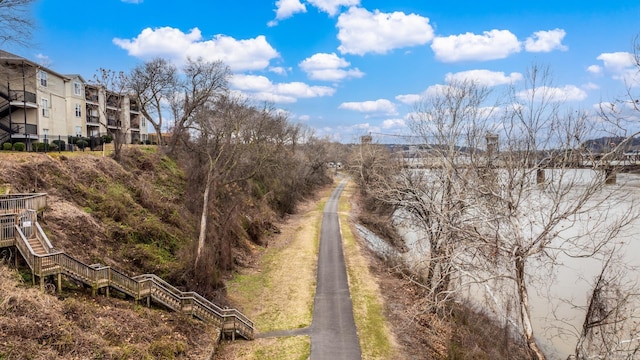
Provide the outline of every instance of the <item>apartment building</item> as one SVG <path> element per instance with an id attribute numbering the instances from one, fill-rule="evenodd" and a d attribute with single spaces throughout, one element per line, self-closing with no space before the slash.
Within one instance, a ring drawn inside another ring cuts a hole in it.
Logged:
<path id="1" fill-rule="evenodd" d="M 21 141 L 26 143 L 29 148 L 32 142 L 71 136 L 96 137 L 120 131 L 125 134 L 124 143 L 138 143 L 148 140 L 148 132 L 145 119 L 141 116 L 137 102 L 125 94 L 116 94 L 96 85 L 87 83 L 82 76 L 75 74 L 62 74 L 22 57 L 0 50 L 0 143 Z"/>

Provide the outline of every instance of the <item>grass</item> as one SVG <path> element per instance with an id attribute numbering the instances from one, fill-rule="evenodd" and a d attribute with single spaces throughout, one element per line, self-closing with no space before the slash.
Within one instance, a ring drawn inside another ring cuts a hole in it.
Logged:
<path id="1" fill-rule="evenodd" d="M 278 330 L 288 330 L 305 328 L 311 325 L 315 292 L 318 248 L 323 207 L 332 189 L 327 189 L 322 195 L 323 200 L 316 206 L 295 216 L 283 228 L 277 239 L 271 239 L 267 248 L 255 247 L 259 259 L 255 270 L 246 269 L 236 275 L 227 284 L 227 297 L 250 318 L 254 321 L 260 333 Z M 222 353 L 233 353 L 233 358 L 242 359 L 307 359 L 310 355 L 310 339 L 307 335 L 272 339 L 257 339 L 248 343 L 230 343 L 223 346 Z"/>
<path id="2" fill-rule="evenodd" d="M 293 337 L 288 337 L 264 339 L 257 339 L 248 344 L 242 342 L 230 343 L 223 345 L 229 352 L 233 352 L 233 357 L 222 357 L 225 359 L 229 358 L 243 360 L 255 359 L 266 360 L 280 360 L 284 359 L 293 360 L 305 360 L 309 358 L 310 354 L 310 338 L 307 336 L 297 336 Z"/>
<path id="3" fill-rule="evenodd" d="M 386 321 L 383 310 L 382 296 L 375 279 L 369 271 L 369 262 L 363 255 L 363 251 L 355 240 L 350 224 L 350 199 L 354 191 L 354 183 L 349 183 L 342 195 L 338 204 L 340 223 L 343 240 L 343 249 L 346 263 L 355 321 L 358 332 L 362 354 L 362 359 L 389 359 L 398 357 L 395 340 Z"/>
<path id="4" fill-rule="evenodd" d="M 235 276 L 228 284 L 228 297 L 254 321 L 260 332 L 304 328 L 311 324 L 315 291 L 319 236 L 324 206 L 332 189 L 328 189 L 314 208 L 303 214 L 296 221 L 297 227 L 281 234 L 281 240 L 264 249 L 260 247 L 259 271 L 246 271 Z M 369 272 L 368 264 L 356 242 L 349 225 L 350 197 L 354 190 L 351 184 L 345 190 L 338 204 L 351 294 L 363 359 L 389 359 L 397 357 L 395 342 L 384 317 L 381 296 L 374 278 Z M 307 359 L 310 355 L 310 338 L 305 336 L 271 339 L 257 339 L 248 343 L 228 343 L 221 348 L 222 358 L 226 360 L 225 354 L 237 359 Z"/>

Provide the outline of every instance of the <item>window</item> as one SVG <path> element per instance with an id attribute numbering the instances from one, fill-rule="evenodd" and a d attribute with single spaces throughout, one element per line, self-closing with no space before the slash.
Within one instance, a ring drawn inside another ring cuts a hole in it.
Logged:
<path id="1" fill-rule="evenodd" d="M 77 136 L 81 136 L 82 132 L 81 129 L 82 131 L 82 127 L 80 126 L 76 126 L 75 128 Z"/>
<path id="2" fill-rule="evenodd" d="M 50 130 L 46 129 L 43 129 L 43 134 L 45 138 L 48 136 L 48 131 Z"/>
<path id="3" fill-rule="evenodd" d="M 44 98 L 41 98 L 41 102 L 42 114 L 44 117 L 48 117 L 49 115 L 49 110 L 48 99 Z"/>
<path id="4" fill-rule="evenodd" d="M 48 74 L 44 71 L 40 70 L 39 73 L 40 85 L 45 87 L 47 86 L 47 82 Z"/>
<path id="5" fill-rule="evenodd" d="M 81 96 L 82 92 L 82 84 L 79 82 L 74 82 L 74 94 L 78 96 Z"/>
<path id="6" fill-rule="evenodd" d="M 75 107 L 75 116 L 79 118 L 79 117 L 83 116 L 80 114 L 82 113 L 82 109 L 81 104 L 76 104 Z"/>

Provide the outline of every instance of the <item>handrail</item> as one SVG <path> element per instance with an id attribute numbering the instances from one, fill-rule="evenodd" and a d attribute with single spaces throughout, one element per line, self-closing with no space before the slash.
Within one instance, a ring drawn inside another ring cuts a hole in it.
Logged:
<path id="1" fill-rule="evenodd" d="M 43 245 L 48 254 L 54 251 L 54 249 L 46 234 L 44 232 L 38 221 L 35 223 L 37 230 L 35 235 L 39 238 L 38 239 Z"/>
<path id="2" fill-rule="evenodd" d="M 154 274 L 145 274 L 134 277 L 136 279 L 150 279 L 156 286 L 172 296 L 179 298 L 182 304 L 186 301 L 193 301 L 192 304 L 198 306 L 211 314 L 213 314 L 220 318 L 224 319 L 223 323 L 226 323 L 228 319 L 238 320 L 245 328 L 246 333 L 242 334 L 245 335 L 252 336 L 254 327 L 253 322 L 249 320 L 246 316 L 236 309 L 224 309 L 213 303 L 199 294 L 194 292 L 183 292 L 177 289 L 165 281 L 161 278 Z"/>
<path id="3" fill-rule="evenodd" d="M 18 225 L 15 225 L 15 232 L 22 241 L 16 241 L 15 244 L 19 251 L 22 255 L 25 260 L 32 271 L 35 271 L 34 266 L 34 259 L 35 253 L 31 246 L 28 242 L 27 239 Z"/>
<path id="4" fill-rule="evenodd" d="M 246 316 L 236 309 L 224 309 L 195 292 L 183 292 L 154 274 L 146 274 L 130 277 L 122 272 L 109 266 L 86 264 L 61 251 L 55 251 L 51 243 L 38 222 L 34 210 L 27 210 L 43 204 L 46 208 L 46 194 L 22 194 L 22 197 L 0 195 L 0 210 L 11 209 L 16 216 L 25 219 L 31 219 L 36 228 L 35 235 L 48 253 L 44 254 L 36 254 L 20 225 L 13 225 L 14 241 L 8 245 L 0 242 L 0 246 L 8 246 L 15 245 L 34 274 L 41 277 L 58 273 L 63 273 L 95 288 L 111 286 L 138 300 L 147 297 L 165 305 L 172 310 L 185 312 L 203 320 L 213 321 L 218 325 L 223 327 L 222 331 L 231 330 L 248 339 L 253 339 L 254 325 Z M 234 328 L 225 328 L 225 324 L 232 324 Z M 35 200 L 27 206 L 27 202 L 30 198 Z M 44 198 L 44 202 L 37 200 Z"/>
<path id="5" fill-rule="evenodd" d="M 164 288 L 171 292 L 184 298 L 192 299 L 193 298 L 211 311 L 216 313 L 223 317 L 235 317 L 237 318 L 246 325 L 252 328 L 254 327 L 253 322 L 248 319 L 245 315 L 236 309 L 224 309 L 213 303 L 196 292 L 183 292 L 173 286 L 161 278 L 154 274 L 144 274 L 134 277 L 134 279 L 150 278 L 155 282 L 160 284 Z"/>
<path id="6" fill-rule="evenodd" d="M 3 212 L 17 214 L 20 210 L 33 209 L 37 211 L 44 210 L 47 206 L 46 193 L 35 193 L 31 194 L 4 194 L 0 195 L 0 211 Z"/>

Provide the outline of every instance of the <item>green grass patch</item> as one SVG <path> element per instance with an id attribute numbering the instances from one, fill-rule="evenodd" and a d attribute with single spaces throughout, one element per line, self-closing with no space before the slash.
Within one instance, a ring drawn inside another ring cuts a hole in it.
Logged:
<path id="1" fill-rule="evenodd" d="M 390 335 L 383 312 L 383 305 L 375 281 L 369 273 L 367 261 L 362 257 L 354 236 L 349 225 L 349 213 L 351 209 L 349 199 L 352 187 L 345 189 L 339 201 L 340 223 L 343 239 L 343 243 L 355 320 L 362 352 L 362 359 L 388 359 L 393 358 L 394 349 L 390 340 Z"/>

